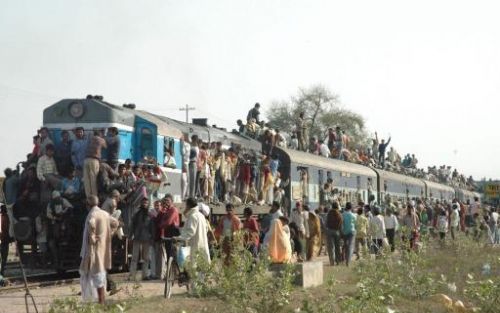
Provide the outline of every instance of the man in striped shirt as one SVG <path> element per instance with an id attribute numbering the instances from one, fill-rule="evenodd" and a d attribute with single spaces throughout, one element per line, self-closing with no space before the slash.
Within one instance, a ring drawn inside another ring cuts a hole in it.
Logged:
<path id="1" fill-rule="evenodd" d="M 37 176 L 41 183 L 41 197 L 40 201 L 44 204 L 48 203 L 51 198 L 51 190 L 56 186 L 59 181 L 57 177 L 58 173 L 56 163 L 54 157 L 55 148 L 51 143 L 45 147 L 45 154 L 41 156 L 38 160 L 36 172 L 37 172 Z"/>

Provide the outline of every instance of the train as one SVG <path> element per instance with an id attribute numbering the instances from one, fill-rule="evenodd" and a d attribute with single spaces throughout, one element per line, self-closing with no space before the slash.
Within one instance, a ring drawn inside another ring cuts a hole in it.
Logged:
<path id="1" fill-rule="evenodd" d="M 169 183 L 160 187 L 157 192 L 159 198 L 168 193 L 173 196 L 174 203 L 182 206 L 181 186 L 183 157 L 182 150 L 183 139 L 196 135 L 205 142 L 221 142 L 224 148 L 238 147 L 258 155 L 262 152 L 263 146 L 259 141 L 233 131 L 208 125 L 207 119 L 195 119 L 192 124 L 138 109 L 132 103 L 120 106 L 109 103 L 100 96 L 88 96 L 84 98 L 63 99 L 46 108 L 43 113 L 43 126 L 49 130 L 50 137 L 56 145 L 60 140 L 62 131 L 82 127 L 88 132 L 98 129 L 117 128 L 120 139 L 119 162 L 130 160 L 135 163 L 140 163 L 149 158 L 156 160 Z M 379 169 L 281 147 L 272 147 L 272 153 L 279 161 L 278 171 L 281 176 L 285 198 L 283 210 L 289 214 L 298 200 L 316 209 L 322 203 L 321 194 L 322 187 L 327 181 L 332 183 L 336 195 L 344 202 L 355 202 L 360 201 L 382 205 L 389 202 L 403 202 L 420 199 L 451 202 L 455 198 L 464 202 L 473 201 L 474 197 L 482 197 L 478 193 Z M 82 231 L 76 224 L 71 229 L 74 234 L 59 251 L 61 263 L 56 266 L 60 271 L 78 268 L 78 254 L 81 243 L 78 232 Z M 122 269 L 127 267 L 129 261 L 128 242 L 115 243 L 113 263 L 114 269 Z M 34 237 L 27 236 L 20 244 L 29 245 L 28 249 L 21 249 L 26 254 L 36 255 L 40 253 L 33 244 Z M 163 167 L 167 150 L 175 160 L 175 167 Z M 261 215 L 268 212 L 269 205 L 253 205 L 255 213 Z M 224 214 L 224 206 L 211 206 L 213 215 Z M 237 208 L 237 213 L 241 214 L 243 206 Z M 124 212 L 130 217 L 132 212 Z M 103 157 L 107 156 L 104 150 Z"/>

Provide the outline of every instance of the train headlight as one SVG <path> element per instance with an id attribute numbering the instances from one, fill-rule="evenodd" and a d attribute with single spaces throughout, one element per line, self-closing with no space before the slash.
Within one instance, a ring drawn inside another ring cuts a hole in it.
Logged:
<path id="1" fill-rule="evenodd" d="M 74 118 L 79 118 L 83 116 L 85 112 L 84 104 L 81 102 L 76 101 L 69 104 L 69 111 L 70 115 Z"/>

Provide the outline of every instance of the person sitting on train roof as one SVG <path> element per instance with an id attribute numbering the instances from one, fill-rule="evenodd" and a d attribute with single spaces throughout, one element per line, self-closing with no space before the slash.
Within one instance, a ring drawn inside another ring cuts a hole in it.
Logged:
<path id="1" fill-rule="evenodd" d="M 239 134 L 244 135 L 245 135 L 246 127 L 246 126 L 241 119 L 238 119 L 236 123 L 237 123 L 238 129 Z"/>
<path id="2" fill-rule="evenodd" d="M 415 169 L 417 168 L 418 160 L 415 156 L 415 154 L 412 154 L 410 166 Z"/>
<path id="3" fill-rule="evenodd" d="M 320 151 L 320 145 L 318 140 L 316 136 L 311 136 L 309 140 L 309 145 L 308 152 L 313 153 L 311 154 L 319 155 Z"/>
<path id="4" fill-rule="evenodd" d="M 260 105 L 259 103 L 255 103 L 254 107 L 251 109 L 249 111 L 247 115 L 247 121 L 249 121 L 252 119 L 254 119 L 256 123 L 260 123 L 259 117 L 260 113 Z"/>
<path id="5" fill-rule="evenodd" d="M 262 152 L 264 155 L 268 155 L 272 153 L 272 150 L 275 144 L 274 140 L 274 136 L 271 131 L 272 130 L 266 129 L 263 134 L 261 139 L 262 147 Z"/>
<path id="6" fill-rule="evenodd" d="M 276 146 L 283 148 L 287 147 L 287 144 L 285 136 L 281 133 L 279 129 L 276 128 L 275 131 L 275 139 L 274 141 Z"/>
<path id="7" fill-rule="evenodd" d="M 249 120 L 245 127 L 246 127 L 246 134 L 252 138 L 256 139 L 259 136 L 261 128 L 254 118 L 253 118 Z"/>
<path id="8" fill-rule="evenodd" d="M 290 138 L 289 148 L 294 150 L 298 150 L 298 140 L 296 132 L 294 132 L 296 131 L 292 132 L 291 139 Z"/>
<path id="9" fill-rule="evenodd" d="M 347 160 L 350 162 L 358 164 L 361 164 L 362 162 L 359 155 L 358 149 L 354 149 L 351 154 L 349 159 Z"/>
<path id="10" fill-rule="evenodd" d="M 329 158 L 331 155 L 330 149 L 329 149 L 327 144 L 325 144 L 324 140 L 320 140 L 319 143 L 319 152 L 321 156 Z"/>

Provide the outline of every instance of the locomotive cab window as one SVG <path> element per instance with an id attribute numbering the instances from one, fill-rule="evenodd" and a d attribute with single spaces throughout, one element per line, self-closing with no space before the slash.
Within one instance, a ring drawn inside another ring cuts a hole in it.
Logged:
<path id="1" fill-rule="evenodd" d="M 141 142 L 140 146 L 142 151 L 142 155 L 145 156 L 153 156 L 153 136 L 152 131 L 148 128 L 142 128 L 141 131 Z"/>

